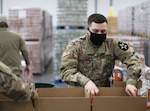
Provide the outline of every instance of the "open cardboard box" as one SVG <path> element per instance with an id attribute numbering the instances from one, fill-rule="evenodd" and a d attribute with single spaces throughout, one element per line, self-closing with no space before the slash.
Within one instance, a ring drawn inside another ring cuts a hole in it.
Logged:
<path id="1" fill-rule="evenodd" d="M 55 111 L 91 111 L 90 108 L 90 98 L 84 90 L 84 88 L 38 88 L 37 90 L 39 94 L 40 98 L 34 101 L 35 111 L 50 111 L 48 110 Z M 122 87 L 101 87 L 99 88 L 100 92 L 99 95 L 95 96 L 93 99 L 93 111 L 146 111 L 146 97 L 133 97 L 127 96 L 127 95 L 124 88 Z"/>
<path id="2" fill-rule="evenodd" d="M 99 110 L 104 111 L 146 111 L 146 97 L 141 97 L 139 96 L 135 97 L 131 97 L 126 94 L 125 89 L 126 88 L 120 87 L 101 87 L 99 88 L 100 92 L 98 95 L 93 97 L 93 111 L 101 111 Z M 85 94 L 87 97 L 86 91 Z"/>
<path id="3" fill-rule="evenodd" d="M 0 111 L 34 111 L 34 110 L 33 106 L 32 101 L 26 102 L 17 102 L 11 99 L 7 98 L 7 97 L 0 94 Z"/>
<path id="4" fill-rule="evenodd" d="M 126 86 L 126 82 L 118 81 L 114 81 L 112 85 L 112 87 L 125 87 Z M 136 86 L 138 89 L 142 87 L 142 81 L 139 80 L 136 85 Z"/>
<path id="5" fill-rule="evenodd" d="M 35 100 L 34 101 L 35 111 L 90 111 L 90 101 L 88 97 L 87 99 L 84 95 L 84 89 L 82 88 L 38 88 L 37 90 L 39 94 L 40 98 Z"/>

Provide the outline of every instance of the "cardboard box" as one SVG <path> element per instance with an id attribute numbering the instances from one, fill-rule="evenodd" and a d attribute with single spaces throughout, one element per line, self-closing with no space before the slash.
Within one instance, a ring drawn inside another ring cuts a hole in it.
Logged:
<path id="1" fill-rule="evenodd" d="M 86 92 L 85 93 L 84 88 L 38 88 L 37 90 L 39 94 L 40 98 L 35 100 L 34 101 L 35 111 L 47 111 L 51 110 L 52 111 L 90 111 L 90 99 Z M 94 97 L 93 100 L 93 111 L 136 111 L 146 111 L 146 97 L 133 97 L 127 96 L 127 95 L 124 88 L 122 87 L 101 87 L 99 88 L 100 92 L 99 95 Z"/>
<path id="2" fill-rule="evenodd" d="M 38 88 L 37 90 L 39 94 L 40 98 L 35 100 L 34 103 L 35 107 L 35 111 L 51 111 L 49 110 L 54 111 L 90 111 L 90 101 L 88 97 L 87 99 L 84 95 L 84 89 L 82 88 Z"/>
<path id="3" fill-rule="evenodd" d="M 0 111 L 34 111 L 34 110 L 33 106 L 32 101 L 26 102 L 18 102 L 14 101 L 11 99 L 7 98 L 7 97 L 0 94 Z"/>
<path id="4" fill-rule="evenodd" d="M 126 86 L 126 82 L 118 81 L 113 81 L 113 83 L 112 87 L 125 87 Z M 138 81 L 136 85 L 136 86 L 138 89 L 142 87 L 142 81 Z"/>
<path id="5" fill-rule="evenodd" d="M 122 87 L 115 87 L 111 88 L 103 87 L 104 88 L 99 88 L 100 92 L 99 96 L 95 96 L 93 99 L 93 111 L 97 111 L 101 110 L 102 111 L 146 111 L 146 97 L 139 97 L 141 96 L 133 97 L 127 96 L 127 95 L 124 88 Z"/>

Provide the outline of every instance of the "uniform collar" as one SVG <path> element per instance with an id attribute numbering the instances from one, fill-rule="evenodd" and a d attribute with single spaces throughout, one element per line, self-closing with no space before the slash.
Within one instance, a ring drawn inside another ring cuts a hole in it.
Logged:
<path id="1" fill-rule="evenodd" d="M 86 34 L 86 46 L 85 44 L 86 48 L 86 54 L 91 55 L 89 54 L 94 55 L 96 55 L 94 56 L 104 54 L 106 52 L 105 43 L 105 42 L 99 47 L 95 47 L 90 44 L 89 39 L 88 41 L 89 36 L 90 35 Z"/>
<path id="2" fill-rule="evenodd" d="M 0 28 L 0 31 L 4 31 L 8 29 L 6 28 Z"/>

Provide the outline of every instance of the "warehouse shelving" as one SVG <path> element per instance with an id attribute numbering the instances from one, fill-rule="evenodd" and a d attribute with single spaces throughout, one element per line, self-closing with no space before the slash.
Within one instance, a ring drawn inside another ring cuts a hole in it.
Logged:
<path id="1" fill-rule="evenodd" d="M 119 11 L 118 15 L 119 15 L 118 17 L 119 31 L 120 32 L 124 34 L 130 34 L 128 35 L 138 36 L 146 38 L 150 38 L 150 15 L 149 17 L 150 13 L 150 1 L 148 0 L 143 1 L 142 3 L 135 6 L 127 7 Z"/>
<path id="2" fill-rule="evenodd" d="M 144 39 L 142 40 L 136 41 L 139 43 L 143 42 L 143 44 L 144 50 L 140 52 L 144 54 L 146 65 L 150 66 L 150 57 L 147 55 L 150 55 L 150 43 L 149 45 L 150 41 L 150 1 L 148 0 L 146 0 L 144 1 L 140 4 L 134 6 L 128 7 L 125 8 L 119 11 L 118 16 L 119 14 L 118 19 L 118 29 L 120 33 L 124 35 L 131 36 L 132 38 L 137 37 Z"/>
<path id="3" fill-rule="evenodd" d="M 57 5 L 58 8 L 57 13 L 57 24 L 55 34 L 55 50 L 54 48 L 55 54 L 55 59 L 56 57 L 54 64 L 56 76 L 58 76 L 60 68 L 61 58 L 62 53 L 69 41 L 84 34 L 85 34 L 86 25 L 87 15 L 87 0 L 58 0 L 58 4 Z"/>

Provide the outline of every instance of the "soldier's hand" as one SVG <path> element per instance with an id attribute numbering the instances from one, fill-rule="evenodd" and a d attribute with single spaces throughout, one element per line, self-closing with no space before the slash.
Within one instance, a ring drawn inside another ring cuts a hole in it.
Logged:
<path id="1" fill-rule="evenodd" d="M 27 65 L 24 70 L 28 76 L 30 73 L 30 67 L 31 66 Z"/>
<path id="2" fill-rule="evenodd" d="M 95 84 L 90 80 L 89 80 L 84 87 L 87 92 L 89 95 L 89 96 L 93 96 L 99 93 L 99 90 Z"/>
<path id="3" fill-rule="evenodd" d="M 137 89 L 134 85 L 128 84 L 126 86 L 125 92 L 126 91 L 129 96 L 135 96 L 133 97 L 137 96 L 138 89 L 137 91 Z"/>
<path id="4" fill-rule="evenodd" d="M 32 98 L 32 99 L 36 99 L 39 98 L 39 94 L 38 94 L 37 90 L 34 90 L 34 94 Z"/>

